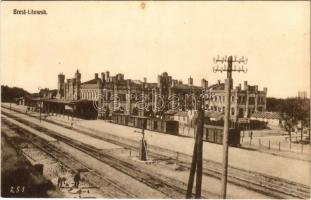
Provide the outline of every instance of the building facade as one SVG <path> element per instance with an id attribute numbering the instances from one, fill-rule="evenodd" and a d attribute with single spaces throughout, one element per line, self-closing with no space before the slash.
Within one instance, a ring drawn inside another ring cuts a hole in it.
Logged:
<path id="1" fill-rule="evenodd" d="M 224 97 L 225 99 L 224 83 L 219 83 L 209 86 L 207 80 L 201 79 L 201 86 L 197 86 L 193 85 L 193 78 L 189 77 L 186 85 L 182 81 L 174 79 L 165 72 L 157 76 L 157 82 L 149 83 L 145 77 L 143 81 L 137 80 L 125 79 L 123 74 L 119 73 L 112 77 L 109 71 L 102 72 L 100 76 L 96 72 L 94 78 L 85 82 L 81 82 L 81 73 L 77 70 L 73 78 L 65 80 L 65 75 L 61 74 L 58 75 L 58 85 L 57 98 L 72 101 L 93 101 L 94 105 L 98 111 L 98 116 L 103 118 L 108 116 L 115 112 L 131 115 L 160 115 L 170 110 L 174 110 L 179 112 L 193 110 L 197 109 L 196 99 L 203 94 L 209 94 L 204 102 L 206 111 L 211 112 L 223 113 L 225 105 Z M 262 91 L 258 91 L 258 86 L 251 86 L 244 82 L 244 87 L 239 86 L 232 90 L 231 117 L 236 120 L 238 118 L 249 117 L 252 113 L 266 111 L 266 103 L 267 87 Z"/>
<path id="2" fill-rule="evenodd" d="M 248 85 L 247 81 L 244 81 L 244 85 L 242 89 L 241 84 L 233 89 L 231 89 L 231 102 L 230 115 L 232 120 L 236 120 L 239 118 L 249 118 L 253 113 L 258 112 L 262 112 L 266 111 L 266 104 L 267 88 L 265 88 L 261 91 L 259 90 L 257 85 L 252 86 Z M 208 111 L 211 111 L 220 113 L 224 113 L 225 109 L 225 84 L 218 81 L 218 83 L 210 86 L 208 90 L 210 97 L 205 103 Z"/>

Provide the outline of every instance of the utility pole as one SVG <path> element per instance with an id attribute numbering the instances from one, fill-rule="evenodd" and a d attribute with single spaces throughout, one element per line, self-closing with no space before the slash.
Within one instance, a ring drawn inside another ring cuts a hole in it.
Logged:
<path id="1" fill-rule="evenodd" d="M 38 92 L 39 96 L 39 118 L 41 124 L 41 99 L 40 95 L 41 87 L 38 87 L 39 93 Z"/>
<path id="2" fill-rule="evenodd" d="M 188 182 L 186 197 L 186 199 L 190 199 L 192 196 L 192 191 L 194 180 L 195 173 L 196 169 L 197 159 L 197 139 L 195 139 L 195 143 L 194 145 L 192 161 L 190 171 Z"/>
<path id="3" fill-rule="evenodd" d="M 197 163 L 196 168 L 197 166 L 196 183 L 196 189 L 195 198 L 197 199 L 201 198 L 201 192 L 202 178 L 202 174 L 203 156 L 203 140 L 204 122 L 204 115 L 203 102 L 202 100 L 199 100 L 198 105 L 198 109 L 197 128 L 197 138 L 198 142 L 197 149 Z"/>
<path id="4" fill-rule="evenodd" d="M 234 63 L 242 63 L 246 64 L 247 63 L 247 59 L 242 58 L 238 59 L 235 57 L 233 58 L 232 56 L 220 58 L 219 59 L 219 55 L 216 59 L 214 57 L 214 62 L 217 63 L 221 63 L 221 64 L 225 63 L 223 67 L 219 67 L 217 64 L 217 67 L 212 69 L 215 72 L 221 72 L 226 71 L 227 73 L 227 78 L 225 82 L 225 117 L 224 122 L 223 143 L 223 157 L 222 161 L 223 165 L 222 168 L 221 187 L 221 191 L 220 198 L 225 199 L 226 199 L 227 187 L 228 162 L 228 139 L 230 120 L 230 103 L 231 99 L 232 77 L 232 73 L 233 71 L 240 72 L 247 72 L 247 69 L 244 69 L 243 66 L 238 69 L 235 67 L 233 70 L 232 65 Z M 227 67 L 226 65 L 227 62 Z"/>
<path id="5" fill-rule="evenodd" d="M 40 124 L 41 122 L 41 111 L 42 113 L 41 108 L 41 101 L 39 101 L 39 106 L 40 118 L 39 116 L 40 120 Z"/>
<path id="6" fill-rule="evenodd" d="M 192 190 L 194 181 L 194 177 L 196 173 L 196 183 L 195 198 L 197 199 L 201 198 L 201 194 L 202 176 L 203 155 L 203 136 L 204 120 L 203 99 L 202 100 L 198 100 L 198 112 L 196 120 L 197 127 L 196 130 L 195 141 L 192 160 L 190 172 L 188 182 L 186 197 L 188 199 L 192 197 Z"/>
<path id="7" fill-rule="evenodd" d="M 301 138 L 301 144 L 303 141 L 303 124 L 302 120 L 300 120 L 300 124 Z"/>

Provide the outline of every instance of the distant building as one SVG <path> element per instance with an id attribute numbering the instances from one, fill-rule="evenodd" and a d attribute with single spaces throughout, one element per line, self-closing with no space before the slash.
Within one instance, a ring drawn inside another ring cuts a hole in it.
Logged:
<path id="1" fill-rule="evenodd" d="M 252 120 L 256 120 L 265 122 L 269 125 L 272 125 L 277 126 L 281 124 L 282 117 L 281 117 L 279 113 L 273 112 L 256 112 L 252 114 L 250 118 Z"/>
<path id="2" fill-rule="evenodd" d="M 302 99 L 306 99 L 307 97 L 307 92 L 305 91 L 299 91 L 298 94 L 298 98 Z"/>
<path id="3" fill-rule="evenodd" d="M 252 86 L 247 84 L 247 81 L 244 81 L 244 86 L 245 87 L 241 88 L 241 84 L 235 88 L 231 90 L 231 104 L 230 113 L 231 119 L 236 120 L 239 118 L 249 118 L 253 113 L 258 112 L 262 112 L 266 110 L 266 104 L 267 88 L 265 88 L 261 91 L 259 90 L 257 85 Z M 207 110 L 224 114 L 225 108 L 225 84 L 218 81 L 218 83 L 208 87 L 208 91 L 211 95 L 211 98 L 207 101 L 205 103 L 207 107 Z"/>

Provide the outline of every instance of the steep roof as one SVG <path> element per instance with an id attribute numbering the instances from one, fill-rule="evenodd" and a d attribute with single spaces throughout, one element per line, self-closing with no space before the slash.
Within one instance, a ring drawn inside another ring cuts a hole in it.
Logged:
<path id="1" fill-rule="evenodd" d="M 214 84 L 208 87 L 208 89 L 217 90 L 224 90 L 225 88 L 225 84 L 223 83 L 219 83 L 221 84 Z"/>
<path id="2" fill-rule="evenodd" d="M 92 79 L 88 81 L 81 83 L 82 85 L 85 84 L 97 84 L 97 79 L 93 78 L 95 79 Z"/>

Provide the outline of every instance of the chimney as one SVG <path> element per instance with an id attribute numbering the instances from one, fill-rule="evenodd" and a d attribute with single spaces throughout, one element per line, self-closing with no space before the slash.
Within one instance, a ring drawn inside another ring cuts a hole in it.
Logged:
<path id="1" fill-rule="evenodd" d="M 258 85 L 254 85 L 256 86 L 254 88 L 257 93 L 258 90 Z"/>
<path id="2" fill-rule="evenodd" d="M 103 71 L 101 74 L 101 78 L 104 83 L 105 81 L 105 73 Z"/>
<path id="3" fill-rule="evenodd" d="M 204 79 L 202 79 L 201 82 L 201 87 L 205 89 L 208 87 L 208 81 Z"/>
<path id="4" fill-rule="evenodd" d="M 106 78 L 109 83 L 110 80 L 110 72 L 108 71 L 106 71 Z"/>
<path id="5" fill-rule="evenodd" d="M 183 83 L 182 80 L 179 80 L 178 83 L 180 85 L 184 84 Z"/>
<path id="6" fill-rule="evenodd" d="M 193 79 L 194 78 L 190 77 L 188 79 L 188 85 L 193 85 Z"/>
<path id="7" fill-rule="evenodd" d="M 143 79 L 145 84 L 146 82 L 147 84 L 147 78 L 145 77 Z"/>
<path id="8" fill-rule="evenodd" d="M 222 80 L 218 80 L 218 85 L 220 85 L 221 81 Z"/>
<path id="9" fill-rule="evenodd" d="M 96 78 L 98 87 L 102 86 L 101 85 L 101 78 L 100 80 L 97 76 L 97 80 Z"/>
<path id="10" fill-rule="evenodd" d="M 95 73 L 95 79 L 98 79 L 98 73 Z"/>
<path id="11" fill-rule="evenodd" d="M 240 84 L 236 86 L 236 90 L 241 90 L 241 84 Z"/>
<path id="12" fill-rule="evenodd" d="M 131 80 L 129 79 L 126 80 L 127 85 L 127 89 L 130 89 L 130 86 Z"/>
<path id="13" fill-rule="evenodd" d="M 244 88 L 242 89 L 247 90 L 248 89 L 248 85 L 247 81 L 244 81 Z"/>
<path id="14" fill-rule="evenodd" d="M 120 73 L 117 73 L 119 74 L 115 74 L 117 75 L 115 76 L 117 80 L 117 81 L 121 81 L 124 80 L 124 75 Z"/>
<path id="15" fill-rule="evenodd" d="M 263 89 L 265 93 L 266 95 L 267 93 L 267 87 L 264 87 Z"/>
<path id="16" fill-rule="evenodd" d="M 176 80 L 172 80 L 172 87 L 174 87 L 178 85 L 178 81 Z"/>
<path id="17" fill-rule="evenodd" d="M 157 84 L 159 88 L 161 85 L 161 75 L 158 75 L 158 79 L 157 79 L 158 81 Z"/>
<path id="18" fill-rule="evenodd" d="M 121 79 L 121 74 L 116 74 L 116 76 L 115 76 L 117 81 L 120 81 Z"/>

